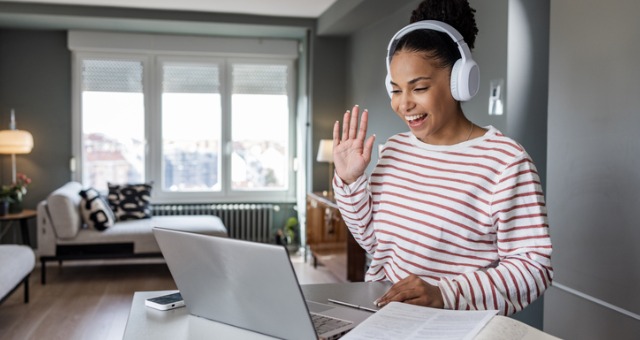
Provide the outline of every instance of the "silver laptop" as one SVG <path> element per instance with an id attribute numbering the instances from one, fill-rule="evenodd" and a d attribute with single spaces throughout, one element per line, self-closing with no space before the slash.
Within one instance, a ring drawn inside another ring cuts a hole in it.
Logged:
<path id="1" fill-rule="evenodd" d="M 305 301 L 286 250 L 281 246 L 244 241 L 159 228 L 154 228 L 153 232 L 177 286 L 185 302 L 188 312 L 193 315 L 283 339 L 337 339 L 372 314 L 360 310 Z"/>

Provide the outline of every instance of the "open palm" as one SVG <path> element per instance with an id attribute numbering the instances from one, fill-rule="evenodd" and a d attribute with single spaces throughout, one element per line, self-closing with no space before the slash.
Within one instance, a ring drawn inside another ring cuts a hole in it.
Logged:
<path id="1" fill-rule="evenodd" d="M 346 184 L 352 183 L 362 175 L 370 162 L 373 144 L 375 139 L 375 135 L 366 138 L 368 119 L 368 111 L 364 110 L 361 117 L 359 127 L 358 124 L 359 107 L 355 105 L 352 110 L 345 112 L 343 119 L 342 134 L 340 138 L 340 125 L 338 121 L 334 124 L 333 135 L 333 155 L 336 173 Z"/>

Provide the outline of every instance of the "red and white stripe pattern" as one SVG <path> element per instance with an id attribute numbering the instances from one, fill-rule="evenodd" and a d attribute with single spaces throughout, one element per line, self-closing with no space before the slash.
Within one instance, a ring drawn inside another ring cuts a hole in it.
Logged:
<path id="1" fill-rule="evenodd" d="M 353 235 L 363 248 L 372 255 L 371 265 L 366 275 L 366 281 L 390 280 L 396 282 L 410 274 L 418 275 L 431 284 L 438 285 L 443 294 L 446 309 L 496 309 L 507 315 L 520 311 L 543 293 L 551 283 L 553 274 L 550 259 L 552 249 L 548 229 L 546 208 L 538 174 L 530 157 L 519 144 L 504 136 L 492 126 L 483 137 L 451 146 L 433 146 L 420 142 L 410 133 L 399 134 L 389 139 L 385 145 L 378 163 L 369 180 L 364 175 L 348 187 L 334 175 L 335 196 L 343 217 Z"/>

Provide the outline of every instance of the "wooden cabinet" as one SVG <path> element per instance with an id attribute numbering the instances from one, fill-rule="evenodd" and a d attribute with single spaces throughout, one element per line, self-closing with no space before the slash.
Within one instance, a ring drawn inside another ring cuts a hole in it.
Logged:
<path id="1" fill-rule="evenodd" d="M 332 196 L 325 196 L 319 193 L 308 193 L 307 198 L 306 233 L 307 245 L 315 265 L 320 264 L 325 266 L 338 278 L 343 281 L 359 282 L 364 280 L 366 257 L 366 253 L 354 239 L 343 220 L 336 204 Z"/>

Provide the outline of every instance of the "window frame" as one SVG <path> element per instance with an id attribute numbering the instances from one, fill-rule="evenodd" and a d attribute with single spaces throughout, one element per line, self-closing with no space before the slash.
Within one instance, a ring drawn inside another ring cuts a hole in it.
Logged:
<path id="1" fill-rule="evenodd" d="M 143 65 L 143 85 L 145 116 L 145 183 L 153 182 L 152 200 L 156 203 L 262 202 L 295 202 L 297 177 L 295 163 L 297 152 L 297 92 L 298 67 L 297 56 L 290 54 L 275 55 L 271 53 L 217 53 L 197 51 L 180 52 L 163 50 L 159 51 L 143 51 L 113 48 L 96 49 L 92 48 L 82 49 L 70 43 L 72 59 L 72 158 L 71 162 L 72 178 L 83 183 L 82 108 L 82 61 L 86 59 L 121 60 L 130 60 L 141 61 Z M 178 192 L 164 191 L 162 187 L 162 119 L 161 114 L 162 92 L 162 62 L 177 62 L 215 64 L 220 65 L 220 91 L 222 107 L 221 128 L 221 150 L 220 165 L 221 190 L 217 192 Z M 231 191 L 231 147 L 231 92 L 232 80 L 231 67 L 234 63 L 263 64 L 279 64 L 286 65 L 288 69 L 287 89 L 289 113 L 288 144 L 289 152 L 287 156 L 288 168 L 288 183 L 286 190 Z M 201 37 L 193 42 L 202 43 Z"/>
<path id="2" fill-rule="evenodd" d="M 294 162 L 296 151 L 296 133 L 295 90 L 296 86 L 295 81 L 294 62 L 291 60 L 284 60 L 261 58 L 263 59 L 250 59 L 238 57 L 227 58 L 227 67 L 225 68 L 226 80 L 222 86 L 228 95 L 223 97 L 228 100 L 227 107 L 229 111 L 227 125 L 225 125 L 225 131 L 229 134 L 225 140 L 226 144 L 231 142 L 230 132 L 232 127 L 231 120 L 231 112 L 232 72 L 230 72 L 233 64 L 268 64 L 272 65 L 277 64 L 286 65 L 289 71 L 287 75 L 287 85 L 289 116 L 288 143 L 289 154 L 287 158 L 289 172 L 288 177 L 287 190 L 278 190 L 268 191 L 263 190 L 255 191 L 235 191 L 231 190 L 231 152 L 230 144 L 223 150 L 223 155 L 226 159 L 222 163 L 228 175 L 223 182 L 223 191 L 227 191 L 230 197 L 243 197 L 250 194 L 260 201 L 265 201 L 271 196 L 277 193 L 284 193 L 291 200 L 295 200 L 295 190 L 296 176 L 294 166 Z M 283 199 L 278 199 L 275 201 L 283 201 Z M 223 98 L 223 107 L 225 102 Z"/>
<path id="3" fill-rule="evenodd" d="M 162 98 L 163 62 L 181 62 L 199 64 L 218 64 L 220 69 L 221 120 L 221 151 L 220 162 L 224 165 L 220 167 L 221 185 L 225 182 L 224 160 L 225 130 L 225 95 L 224 84 L 222 84 L 226 76 L 225 63 L 224 59 L 220 58 L 205 56 L 190 56 L 160 55 L 155 58 L 154 67 L 154 77 L 159 81 L 154 81 L 153 98 L 151 98 L 153 109 L 149 111 L 149 120 L 148 129 L 150 144 L 158 147 L 148 147 L 148 154 L 154 167 L 149 168 L 148 174 L 148 178 L 153 178 L 154 182 L 153 195 L 154 201 L 167 202 L 197 202 L 220 201 L 225 197 L 225 192 L 223 184 L 219 192 L 214 191 L 198 192 L 176 192 L 163 190 L 163 182 L 164 170 L 162 158 L 163 154 L 162 125 Z"/>

